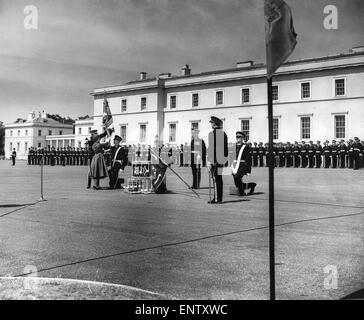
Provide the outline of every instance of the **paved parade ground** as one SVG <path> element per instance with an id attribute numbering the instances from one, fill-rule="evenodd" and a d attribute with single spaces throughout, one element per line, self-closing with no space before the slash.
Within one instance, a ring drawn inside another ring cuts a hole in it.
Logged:
<path id="1" fill-rule="evenodd" d="M 20 161 L 13 168 L 8 161 L 0 161 L 0 212 L 1 252 L 0 277 L 20 276 L 36 269 L 38 277 L 86 280 L 111 283 L 131 287 L 139 293 L 135 298 L 206 299 L 269 299 L 268 210 L 268 168 L 253 168 L 252 180 L 257 183 L 256 194 L 245 197 L 228 196 L 232 182 L 232 176 L 224 176 L 224 203 L 220 205 L 208 205 L 208 178 L 204 170 L 200 200 L 168 171 L 167 186 L 170 192 L 162 195 L 131 195 L 119 190 L 86 190 L 87 167 L 45 167 L 44 195 L 47 202 L 37 202 L 40 197 L 40 166 L 28 166 Z M 275 173 L 276 183 L 276 261 L 277 299 L 339 299 L 364 289 L 364 170 L 336 169 L 277 169 Z M 180 175 L 191 183 L 190 168 L 176 168 Z M 106 187 L 107 181 L 103 179 L 102 186 Z"/>

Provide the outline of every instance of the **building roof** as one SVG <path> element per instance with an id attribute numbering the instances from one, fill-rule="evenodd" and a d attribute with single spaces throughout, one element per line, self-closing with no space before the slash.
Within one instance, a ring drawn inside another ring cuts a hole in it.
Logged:
<path id="1" fill-rule="evenodd" d="M 92 95 L 96 96 L 107 93 L 139 89 L 145 89 L 158 86 L 160 80 L 168 86 L 169 81 L 171 83 L 177 80 L 186 80 L 211 76 L 216 76 L 225 74 L 242 73 L 246 72 L 249 77 L 255 71 L 259 72 L 258 76 L 260 77 L 265 76 L 266 65 L 263 63 L 258 63 L 256 64 L 252 63 L 252 65 L 247 66 L 216 70 L 187 75 L 173 75 L 169 77 L 161 79 L 158 77 L 153 77 L 142 80 L 135 80 L 127 82 L 121 85 L 109 86 L 95 89 Z M 352 49 L 347 53 L 338 54 L 315 58 L 311 58 L 289 61 L 283 64 L 280 70 L 277 74 L 283 74 L 289 71 L 289 73 L 294 72 L 294 67 L 298 67 L 295 72 L 302 72 L 306 71 L 303 65 L 310 65 L 328 62 L 332 62 L 337 60 L 364 56 L 364 47 L 357 47 Z M 333 68 L 332 64 L 327 64 L 327 68 Z M 364 59 L 361 63 L 364 64 Z M 195 84 L 197 82 L 191 81 Z"/>

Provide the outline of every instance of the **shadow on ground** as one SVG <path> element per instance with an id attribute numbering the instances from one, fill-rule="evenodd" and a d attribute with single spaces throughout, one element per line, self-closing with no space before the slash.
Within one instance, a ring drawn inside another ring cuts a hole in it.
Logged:
<path id="1" fill-rule="evenodd" d="M 359 290 L 342 298 L 342 300 L 363 300 L 364 298 L 364 289 L 360 289 L 362 290 Z"/>

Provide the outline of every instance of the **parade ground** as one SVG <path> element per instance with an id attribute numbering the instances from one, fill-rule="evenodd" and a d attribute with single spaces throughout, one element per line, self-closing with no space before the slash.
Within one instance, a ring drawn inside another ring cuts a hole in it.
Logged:
<path id="1" fill-rule="evenodd" d="M 85 280 L 123 286 L 125 295 L 115 295 L 119 298 L 154 299 L 269 299 L 268 168 L 253 168 L 251 180 L 258 184 L 254 195 L 243 197 L 229 196 L 229 187 L 234 183 L 231 176 L 224 176 L 224 204 L 208 205 L 209 194 L 207 170 L 203 170 L 200 200 L 169 170 L 167 177 L 168 194 L 132 195 L 119 190 L 86 190 L 87 167 L 44 167 L 44 201 L 40 203 L 40 166 L 30 166 L 19 160 L 14 168 L 9 161 L 0 161 L 0 214 L 1 252 L 0 277 L 21 277 L 31 272 L 39 278 L 55 278 Z M 338 169 L 284 169 L 275 169 L 276 255 L 276 277 L 277 299 L 341 299 L 361 291 L 364 287 L 364 170 Z M 191 184 L 190 168 L 175 167 L 178 173 Z M 74 290 L 65 297 L 77 299 L 82 298 Z M 0 297 L 7 298 L 2 291 L 4 286 L 0 286 Z M 107 187 L 107 180 L 103 180 L 100 185 Z M 111 298 L 101 294 L 96 298 Z"/>

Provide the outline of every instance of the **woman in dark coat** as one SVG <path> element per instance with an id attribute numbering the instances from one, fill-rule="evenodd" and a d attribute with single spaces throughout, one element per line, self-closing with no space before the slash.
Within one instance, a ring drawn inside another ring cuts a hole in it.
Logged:
<path id="1" fill-rule="evenodd" d="M 94 189 L 99 191 L 100 187 L 100 179 L 102 179 L 108 177 L 108 172 L 106 164 L 103 153 L 103 149 L 109 147 L 109 145 L 107 144 L 101 144 L 100 141 L 100 136 L 98 136 L 96 142 L 92 145 L 92 149 L 94 153 L 94 155 L 91 162 L 89 175 L 94 181 Z"/>

